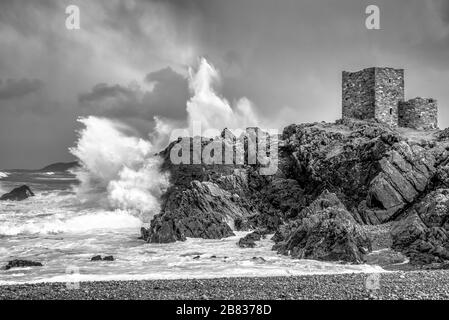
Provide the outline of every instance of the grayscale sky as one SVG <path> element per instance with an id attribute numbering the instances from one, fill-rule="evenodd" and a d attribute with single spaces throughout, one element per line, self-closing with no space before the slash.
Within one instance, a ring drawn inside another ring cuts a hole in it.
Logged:
<path id="1" fill-rule="evenodd" d="M 118 119 L 133 126 L 143 136 L 152 129 L 154 115 L 181 121 L 186 117 L 185 104 L 189 96 L 186 78 L 188 66 L 195 64 L 199 56 L 204 56 L 220 70 L 222 77 L 219 90 L 230 102 L 244 96 L 252 101 L 260 117 L 271 119 L 274 129 L 293 123 L 336 120 L 341 115 L 341 72 L 373 66 L 386 66 L 406 68 L 406 98 L 422 96 L 438 98 L 440 109 L 439 119 L 441 128 L 449 127 L 449 1 L 445 0 L 233 0 L 128 1 L 2 0 L 0 4 L 0 168 L 37 168 L 53 162 L 73 160 L 68 151 L 76 139 L 77 117 L 92 114 Z M 65 29 L 65 7 L 70 4 L 79 5 L 81 12 L 81 29 L 74 31 Z M 366 30 L 364 9 L 371 4 L 379 5 L 381 12 L 381 30 Z"/>

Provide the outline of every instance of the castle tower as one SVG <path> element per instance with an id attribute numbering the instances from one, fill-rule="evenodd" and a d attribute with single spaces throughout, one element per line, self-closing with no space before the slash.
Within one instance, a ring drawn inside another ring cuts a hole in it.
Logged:
<path id="1" fill-rule="evenodd" d="M 342 78 L 342 114 L 343 118 L 354 118 L 363 120 L 370 119 L 375 119 L 392 126 L 398 126 L 398 103 L 404 100 L 404 69 L 384 68 L 372 67 L 356 72 L 349 72 L 343 71 Z"/>
<path id="2" fill-rule="evenodd" d="M 400 127 L 407 127 L 420 130 L 438 129 L 438 107 L 436 99 L 430 99 L 417 97 L 417 98 L 409 100 L 405 102 L 400 102 L 398 110 L 398 123 Z"/>

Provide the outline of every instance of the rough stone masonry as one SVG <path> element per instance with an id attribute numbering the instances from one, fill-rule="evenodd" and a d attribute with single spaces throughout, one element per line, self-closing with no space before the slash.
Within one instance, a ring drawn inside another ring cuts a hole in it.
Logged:
<path id="1" fill-rule="evenodd" d="M 342 118 L 351 118 L 363 120 L 376 119 L 380 122 L 393 126 L 408 127 L 421 130 L 438 129 L 438 107 L 435 99 L 417 98 L 404 102 L 404 69 L 400 69 L 375 67 L 373 67 L 354 72 L 342 71 Z"/>

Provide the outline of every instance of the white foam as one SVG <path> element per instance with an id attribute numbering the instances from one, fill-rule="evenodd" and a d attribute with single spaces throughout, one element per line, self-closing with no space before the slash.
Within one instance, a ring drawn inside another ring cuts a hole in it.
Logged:
<path id="1" fill-rule="evenodd" d="M 77 233 L 82 233 L 91 232 L 95 230 L 108 230 L 132 228 L 138 229 L 142 224 L 141 220 L 125 211 L 119 210 L 111 212 L 93 212 L 79 215 L 71 218 L 59 214 L 46 217 L 30 218 L 26 221 L 15 220 L 9 221 L 3 221 L 0 226 L 0 235 L 9 236 L 28 234 L 40 234 Z"/>
<path id="2" fill-rule="evenodd" d="M 74 172 L 81 183 L 76 189 L 78 196 L 85 201 L 97 203 L 105 207 L 126 210 L 137 213 L 142 219 L 149 219 L 159 212 L 159 198 L 169 185 L 167 174 L 160 172 L 159 168 L 161 159 L 155 155 L 152 144 L 148 141 L 135 137 L 131 135 L 132 129 L 118 122 L 102 118 L 88 117 L 78 120 L 85 126 L 80 132 L 76 147 L 69 150 L 79 159 L 82 166 Z"/>
<path id="3" fill-rule="evenodd" d="M 10 175 L 8 173 L 2 172 L 0 170 L 0 179 L 5 178 L 6 178 Z"/>
<path id="4" fill-rule="evenodd" d="M 189 69 L 189 87 L 194 94 L 187 103 L 188 122 L 191 126 L 193 121 L 200 122 L 203 130 L 215 129 L 220 131 L 224 128 L 233 129 L 244 129 L 251 126 L 260 126 L 260 123 L 253 109 L 252 103 L 246 98 L 239 99 L 233 107 L 225 98 L 219 96 L 214 89 L 215 84 L 220 82 L 220 75 L 217 69 L 204 58 L 201 58 L 197 70 Z"/>
<path id="5" fill-rule="evenodd" d="M 61 256 L 59 261 L 48 260 L 43 267 L 33 269 L 29 274 L 12 279 L 0 276 L 0 284 L 23 282 L 27 283 L 89 281 L 131 280 L 174 279 L 188 279 L 234 277 L 298 276 L 305 275 L 355 273 L 379 273 L 387 271 L 377 266 L 342 264 L 309 260 L 300 260 L 278 254 L 271 249 L 273 242 L 269 239 L 264 239 L 257 243 L 256 247 L 243 249 L 235 244 L 244 233 L 239 232 L 237 236 L 218 240 L 190 239 L 186 241 L 166 244 L 144 244 L 136 240 L 130 241 L 118 234 L 105 234 L 93 242 L 84 240 L 80 241 L 78 246 L 71 244 L 70 248 L 82 248 L 89 251 L 83 251 L 77 255 Z M 112 262 L 99 262 L 94 264 L 90 262 L 90 256 L 103 253 L 114 254 L 116 260 Z M 70 275 L 65 272 L 69 266 L 78 268 L 79 275 Z M 58 242 L 53 249 L 64 251 L 68 248 Z M 49 240 L 41 246 L 46 246 L 53 242 Z M 23 272 L 20 270 L 13 270 L 9 275 L 15 272 Z"/>

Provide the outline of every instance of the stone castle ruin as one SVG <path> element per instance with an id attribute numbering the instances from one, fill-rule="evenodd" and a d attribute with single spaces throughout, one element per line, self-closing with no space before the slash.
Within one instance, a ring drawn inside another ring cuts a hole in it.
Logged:
<path id="1" fill-rule="evenodd" d="M 372 119 L 376 119 L 380 122 L 393 126 L 407 127 L 422 130 L 438 129 L 438 110 L 437 101 L 433 99 L 417 98 L 406 101 L 404 101 L 404 69 L 372 67 L 355 72 L 349 72 L 343 71 L 342 76 L 342 114 L 343 118 L 353 118 L 363 120 Z"/>

